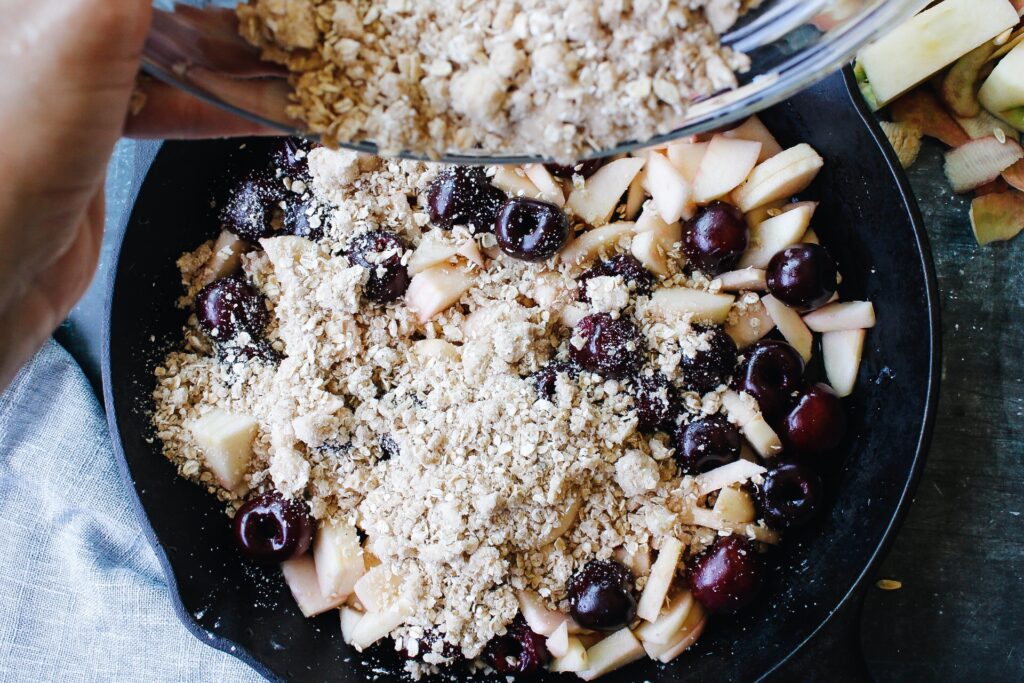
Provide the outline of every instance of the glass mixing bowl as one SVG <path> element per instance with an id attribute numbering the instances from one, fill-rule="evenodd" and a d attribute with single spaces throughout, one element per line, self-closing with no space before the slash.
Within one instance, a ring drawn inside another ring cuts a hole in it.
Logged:
<path id="1" fill-rule="evenodd" d="M 692 106 L 681 126 L 670 133 L 646 141 L 628 141 L 592 156 L 610 155 L 679 138 L 723 126 L 776 103 L 813 84 L 849 60 L 859 48 L 921 9 L 928 0 L 764 0 L 758 8 L 746 15 L 723 39 L 724 43 L 751 56 L 752 68 L 740 77 L 740 88 L 719 93 Z M 306 135 L 301 123 L 289 118 L 285 112 L 290 90 L 283 68 L 260 61 L 258 51 L 238 37 L 233 9 L 236 0 L 155 0 L 156 12 L 143 60 L 145 70 L 153 76 L 243 116 L 291 134 Z M 537 157 L 518 155 L 503 156 L 452 154 L 440 158 L 455 163 L 517 163 L 535 161 Z M 358 141 L 344 146 L 375 154 L 373 141 Z"/>

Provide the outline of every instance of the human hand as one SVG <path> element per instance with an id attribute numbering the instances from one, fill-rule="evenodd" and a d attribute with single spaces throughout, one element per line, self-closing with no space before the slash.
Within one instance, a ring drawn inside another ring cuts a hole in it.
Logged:
<path id="1" fill-rule="evenodd" d="M 0 389 L 7 386 L 17 371 L 58 326 L 89 285 L 97 265 L 104 223 L 104 185 L 106 168 L 115 143 L 122 134 L 172 138 L 264 134 L 270 132 L 159 83 L 144 84 L 146 105 L 134 115 L 129 114 L 141 53 L 151 19 L 151 0 L 37 0 L 0 3 L 0 270 Z"/>

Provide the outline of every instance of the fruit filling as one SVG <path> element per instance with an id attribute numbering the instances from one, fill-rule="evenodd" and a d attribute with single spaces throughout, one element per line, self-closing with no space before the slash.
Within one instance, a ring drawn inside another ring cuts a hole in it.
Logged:
<path id="1" fill-rule="evenodd" d="M 827 471 L 836 464 L 848 424 L 842 398 L 853 392 L 866 331 L 876 321 L 871 303 L 838 301 L 839 273 L 825 225 L 812 227 L 816 203 L 798 200 L 824 162 L 807 144 L 783 149 L 755 118 L 735 129 L 605 162 L 559 167 L 452 168 L 365 156 L 283 140 L 268 152 L 266 166 L 248 170 L 216 200 L 217 235 L 179 260 L 185 294 L 178 303 L 191 312 L 180 348 L 164 357 L 156 372 L 154 425 L 169 460 L 220 499 L 232 523 L 241 561 L 278 564 L 302 614 L 338 613 L 341 638 L 358 652 L 380 643 L 414 677 L 459 667 L 476 667 L 523 678 L 545 669 L 591 680 L 644 657 L 669 663 L 698 642 L 707 620 L 745 608 L 758 598 L 782 533 L 806 533 L 829 500 Z"/>

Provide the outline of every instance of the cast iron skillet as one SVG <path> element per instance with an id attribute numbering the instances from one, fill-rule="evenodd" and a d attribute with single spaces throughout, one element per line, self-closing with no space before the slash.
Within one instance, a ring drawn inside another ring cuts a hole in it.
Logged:
<path id="1" fill-rule="evenodd" d="M 716 618 L 694 649 L 666 668 L 647 661 L 605 677 L 608 683 L 644 680 L 754 680 L 777 668 L 824 624 L 871 569 L 898 524 L 921 471 L 933 421 L 938 382 L 938 306 L 929 248 L 918 211 L 899 166 L 859 97 L 851 97 L 849 76 L 838 75 L 762 115 L 784 146 L 808 141 L 828 160 L 824 170 L 805 196 L 822 201 L 813 225 L 842 268 L 842 298 L 873 300 L 878 309 L 878 326 L 870 332 L 856 393 L 848 402 L 852 429 L 827 477 L 830 505 L 813 526 L 787 540 L 761 601 L 740 616 Z M 359 681 L 369 678 L 370 668 L 393 666 L 384 648 L 368 657 L 357 655 L 342 643 L 336 614 L 303 620 L 276 571 L 244 562 L 235 550 L 221 505 L 201 488 L 176 477 L 149 425 L 154 365 L 166 350 L 179 343 L 185 314 L 173 305 L 181 290 L 175 259 L 218 232 L 209 202 L 234 170 L 265 159 L 267 142 L 166 143 L 150 169 L 132 212 L 109 293 L 103 365 L 104 393 L 113 440 L 141 522 L 166 571 L 176 609 L 184 624 L 205 642 L 235 655 L 272 680 Z M 376 681 L 400 680 L 377 669 Z"/>

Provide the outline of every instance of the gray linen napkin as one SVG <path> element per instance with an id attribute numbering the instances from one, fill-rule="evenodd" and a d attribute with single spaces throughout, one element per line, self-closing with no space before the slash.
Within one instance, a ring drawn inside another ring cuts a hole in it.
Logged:
<path id="1" fill-rule="evenodd" d="M 51 341 L 34 357 L 0 398 L 0 681 L 27 683 L 38 681 L 261 681 L 260 677 L 241 662 L 200 642 L 181 625 L 173 611 L 163 573 L 128 504 L 128 493 L 119 476 L 102 410 L 81 370 L 63 348 Z"/>

